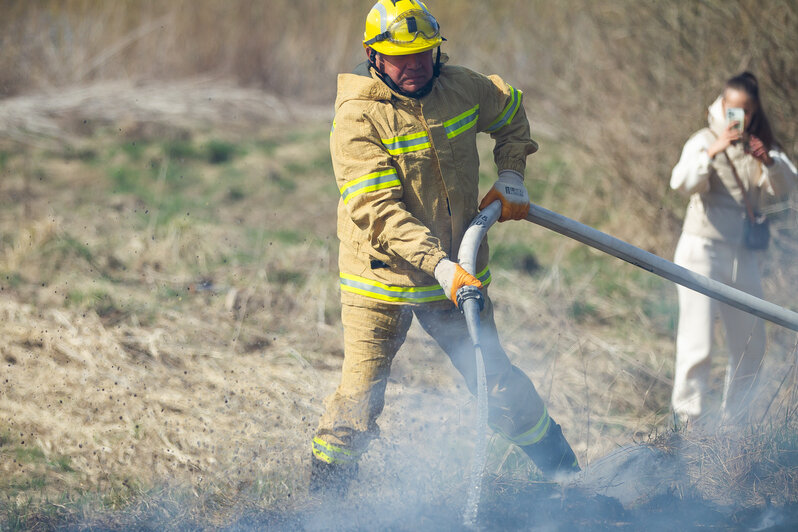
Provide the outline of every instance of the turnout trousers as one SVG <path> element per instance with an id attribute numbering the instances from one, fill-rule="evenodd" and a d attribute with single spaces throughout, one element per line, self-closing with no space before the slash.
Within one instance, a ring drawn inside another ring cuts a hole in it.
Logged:
<path id="1" fill-rule="evenodd" d="M 695 419 L 705 412 L 706 397 L 708 393 L 714 319 L 719 316 L 724 327 L 728 353 L 728 360 L 722 404 L 722 414 L 725 420 L 743 420 L 753 397 L 756 378 L 765 353 L 766 341 L 764 322 L 759 318 L 684 287 L 678 286 L 679 313 L 672 404 L 674 412 L 681 418 Z M 757 253 L 740 245 L 735 245 L 683 232 L 677 246 L 674 263 L 758 297 L 763 297 Z"/>
<path id="2" fill-rule="evenodd" d="M 464 378 L 470 392 L 476 395 L 476 370 L 475 353 L 462 313 L 452 305 L 447 308 L 388 304 L 355 294 L 342 293 L 342 315 L 345 349 L 341 381 L 335 392 L 325 400 L 326 410 L 320 420 L 316 436 L 313 441 L 313 453 L 316 458 L 331 464 L 354 462 L 379 432 L 376 421 L 383 409 L 385 390 L 393 359 L 405 339 L 414 315 L 422 327 L 438 344 Z M 520 369 L 512 364 L 499 343 L 490 299 L 485 293 L 485 305 L 480 315 L 482 348 L 485 361 L 488 387 L 489 423 L 492 428 L 520 446 L 528 446 L 539 442 L 553 423 L 531 381 Z"/>

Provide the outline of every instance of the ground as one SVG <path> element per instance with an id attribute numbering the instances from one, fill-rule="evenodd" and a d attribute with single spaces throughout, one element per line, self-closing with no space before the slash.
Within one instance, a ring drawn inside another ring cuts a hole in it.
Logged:
<path id="1" fill-rule="evenodd" d="M 325 398 L 336 386 L 342 358 L 334 226 L 337 196 L 327 150 L 329 118 L 321 108 L 301 111 L 261 93 L 190 84 L 177 87 L 100 87 L 56 100 L 30 97 L 0 102 L 4 128 L 0 133 L 0 443 L 0 529 L 253 529 L 458 529 L 474 439 L 474 403 L 452 366 L 415 324 L 393 368 L 380 437 L 367 453 L 351 496 L 339 505 L 307 496 L 309 444 Z M 754 528 L 795 522 L 796 452 L 794 337 L 773 326 L 757 424 L 742 433 L 695 434 L 674 429 L 667 405 L 672 373 L 675 292 L 669 283 L 529 223 L 500 224 L 491 230 L 493 294 L 500 331 L 510 358 L 530 375 L 588 472 L 622 449 L 656 449 L 655 458 L 680 456 L 680 474 L 665 492 L 644 488 L 640 500 L 628 500 L 589 483 L 564 487 L 542 482 L 535 468 L 501 438 L 491 436 L 480 523 L 483 529 L 637 529 L 641 526 Z M 607 217 L 589 210 L 590 174 L 554 135 L 531 160 L 527 178 L 533 202 L 597 224 Z M 488 141 L 482 142 L 482 186 L 487 189 L 494 177 Z M 120 98 L 128 103 L 129 114 L 102 113 Z M 184 111 L 165 121 L 156 109 L 177 107 L 182 100 Z M 724 372 L 721 350 L 712 373 L 718 388 Z M 198 105 L 208 93 L 219 106 Z"/>

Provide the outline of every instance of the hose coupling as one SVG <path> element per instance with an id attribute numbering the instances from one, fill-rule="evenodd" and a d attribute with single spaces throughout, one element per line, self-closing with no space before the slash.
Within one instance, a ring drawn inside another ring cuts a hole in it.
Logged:
<path id="1" fill-rule="evenodd" d="M 480 312 L 484 307 L 484 298 L 480 289 L 472 285 L 464 285 L 458 289 L 456 295 L 457 305 L 461 312 L 464 312 L 464 302 L 470 300 L 476 300 Z"/>

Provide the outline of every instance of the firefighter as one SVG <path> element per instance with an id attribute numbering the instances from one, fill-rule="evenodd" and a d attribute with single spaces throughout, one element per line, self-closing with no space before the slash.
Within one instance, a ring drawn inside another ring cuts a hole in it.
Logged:
<path id="1" fill-rule="evenodd" d="M 490 281 L 487 241 L 479 248 L 476 276 L 470 275 L 455 261 L 463 234 L 478 210 L 499 199 L 503 207 L 499 221 L 524 219 L 530 206 L 523 180 L 526 158 L 539 148 L 531 137 L 520 91 L 496 76 L 485 76 L 462 67 L 448 65 L 440 49 L 443 38 L 437 21 L 420 0 L 379 0 L 367 15 L 363 42 L 367 59 L 350 74 L 340 74 L 330 146 L 334 172 L 340 193 L 337 233 L 340 240 L 339 263 L 345 353 L 339 387 L 328 399 L 312 444 L 310 491 L 344 493 L 357 471 L 357 460 L 379 431 L 376 421 L 383 408 L 385 390 L 393 358 L 404 341 L 413 316 L 449 357 L 473 394 L 477 393 L 475 355 L 462 314 L 457 310 L 455 293 L 465 284 L 482 288 L 486 302 L 480 316 L 489 393 L 489 426 L 523 449 L 547 477 L 578 471 L 577 458 L 527 376 L 511 363 L 499 342 L 490 299 L 485 292 Z M 498 179 L 482 201 L 478 201 L 479 162 L 476 144 L 477 132 L 486 132 L 495 140 L 494 159 L 498 169 Z"/>

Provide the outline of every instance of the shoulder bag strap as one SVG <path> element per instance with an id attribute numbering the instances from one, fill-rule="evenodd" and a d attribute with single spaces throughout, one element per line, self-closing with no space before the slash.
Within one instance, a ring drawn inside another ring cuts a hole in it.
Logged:
<path id="1" fill-rule="evenodd" d="M 747 215 L 751 223 L 755 223 L 755 219 L 754 210 L 747 195 L 745 186 L 744 186 L 735 166 L 725 150 L 723 150 L 723 153 L 730 166 L 734 178 L 741 191 Z M 717 134 L 709 128 L 710 133 L 717 139 Z"/>
<path id="2" fill-rule="evenodd" d="M 754 210 L 752 206 L 748 197 L 746 189 L 739 175 L 735 166 L 725 150 L 724 149 L 723 153 L 726 159 L 730 166 L 733 175 L 737 183 L 741 190 L 743 199 L 746 209 L 747 215 L 749 219 L 752 223 L 755 222 Z"/>

